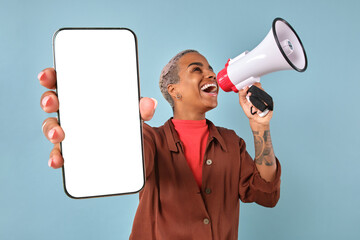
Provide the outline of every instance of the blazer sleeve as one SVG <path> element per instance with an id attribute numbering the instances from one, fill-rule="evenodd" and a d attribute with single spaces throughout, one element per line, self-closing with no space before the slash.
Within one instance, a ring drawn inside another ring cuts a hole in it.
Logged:
<path id="1" fill-rule="evenodd" d="M 154 131 L 152 127 L 145 123 L 143 123 L 143 149 L 145 165 L 145 173 L 146 179 L 150 176 L 154 169 L 154 158 L 156 153 L 156 149 L 154 135 Z"/>
<path id="2" fill-rule="evenodd" d="M 281 166 L 277 158 L 276 159 L 277 168 L 276 173 L 276 177 L 272 182 L 268 182 L 261 177 L 253 160 L 246 150 L 246 145 L 244 140 L 240 138 L 240 169 L 239 192 L 239 196 L 242 202 L 255 202 L 263 206 L 268 207 L 275 207 L 280 197 L 280 186 Z"/>

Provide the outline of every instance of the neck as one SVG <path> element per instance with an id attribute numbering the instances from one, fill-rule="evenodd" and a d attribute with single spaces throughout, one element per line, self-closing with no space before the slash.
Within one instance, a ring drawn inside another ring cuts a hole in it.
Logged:
<path id="1" fill-rule="evenodd" d="M 201 120 L 205 119 L 205 111 L 204 113 L 198 112 L 190 111 L 179 109 L 175 107 L 174 110 L 173 119 L 184 120 Z"/>

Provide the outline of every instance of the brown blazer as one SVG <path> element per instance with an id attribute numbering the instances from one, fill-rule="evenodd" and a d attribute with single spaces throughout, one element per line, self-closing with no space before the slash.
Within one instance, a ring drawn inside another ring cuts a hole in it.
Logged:
<path id="1" fill-rule="evenodd" d="M 254 202 L 267 207 L 274 207 L 280 198 L 280 184 L 281 166 L 276 158 L 277 168 L 276 179 L 272 182 L 267 182 L 261 178 L 254 162 L 246 150 L 245 142 L 232 130 L 220 127 L 215 127 L 211 121 L 207 120 L 209 128 L 209 136 L 204 159 L 201 190 L 198 186 L 185 158 L 182 144 L 172 123 L 170 119 L 162 126 L 157 128 L 144 124 L 143 129 L 145 159 L 146 181 L 144 188 L 140 193 L 140 202 L 136 213 L 130 238 L 132 240 L 212 240 L 236 240 L 238 235 L 239 211 L 239 199 L 243 202 Z"/>

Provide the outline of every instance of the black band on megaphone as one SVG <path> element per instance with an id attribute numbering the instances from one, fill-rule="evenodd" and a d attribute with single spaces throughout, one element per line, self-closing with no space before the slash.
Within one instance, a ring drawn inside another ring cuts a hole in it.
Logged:
<path id="1" fill-rule="evenodd" d="M 265 105 L 262 101 L 255 97 L 251 96 L 250 97 L 250 102 L 258 109 L 262 112 L 266 110 L 267 109 L 267 105 Z"/>
<path id="2" fill-rule="evenodd" d="M 273 109 L 273 101 L 271 96 L 264 91 L 254 85 L 249 88 L 248 92 L 252 93 L 251 94 L 250 98 L 250 102 L 258 109 L 263 112 L 264 111 L 268 108 L 271 112 Z"/>

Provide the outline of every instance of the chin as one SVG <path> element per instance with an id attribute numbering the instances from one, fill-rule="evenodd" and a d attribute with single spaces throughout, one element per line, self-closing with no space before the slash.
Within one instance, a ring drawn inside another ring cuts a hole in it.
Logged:
<path id="1" fill-rule="evenodd" d="M 210 111 L 211 110 L 216 108 L 218 104 L 216 103 L 218 102 L 211 104 L 207 104 L 206 107 L 206 112 Z"/>

